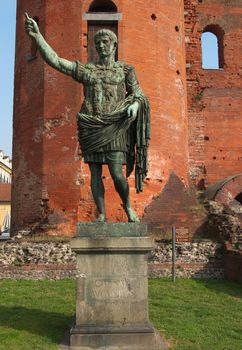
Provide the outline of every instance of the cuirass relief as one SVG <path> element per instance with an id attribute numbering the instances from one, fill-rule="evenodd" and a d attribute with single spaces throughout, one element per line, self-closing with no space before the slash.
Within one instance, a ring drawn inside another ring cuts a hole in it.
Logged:
<path id="1" fill-rule="evenodd" d="M 84 87 L 85 100 L 84 104 L 82 108 L 82 112 L 90 114 L 100 114 L 113 111 L 116 107 L 118 103 L 124 99 L 126 95 L 125 76 L 122 65 L 116 62 L 112 68 L 108 68 L 98 65 L 90 64 L 86 64 L 82 80 Z"/>

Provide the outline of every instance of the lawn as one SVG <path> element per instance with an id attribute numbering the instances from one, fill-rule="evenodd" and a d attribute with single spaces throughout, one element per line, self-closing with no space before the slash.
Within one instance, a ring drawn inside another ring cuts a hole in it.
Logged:
<path id="1" fill-rule="evenodd" d="M 242 350 L 242 287 L 236 284 L 223 281 L 211 281 L 184 279 L 179 279 L 175 284 L 168 280 L 163 280 L 154 279 L 150 281 L 150 317 L 156 327 L 170 342 L 173 350 Z"/>
<path id="2" fill-rule="evenodd" d="M 155 326 L 162 334 L 174 350 L 242 350 L 242 289 L 240 285 L 222 281 L 205 281 L 181 279 L 174 283 L 167 279 L 152 279 L 149 284 L 150 306 L 150 317 Z M 72 322 L 75 309 L 75 284 L 74 280 L 48 281 L 0 280 L 0 350 L 56 350 L 64 332 Z"/>

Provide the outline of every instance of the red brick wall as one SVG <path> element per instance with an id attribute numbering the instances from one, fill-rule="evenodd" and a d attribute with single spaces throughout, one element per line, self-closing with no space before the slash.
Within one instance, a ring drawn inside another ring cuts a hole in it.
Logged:
<path id="1" fill-rule="evenodd" d="M 234 198 L 242 192 L 242 175 L 239 175 L 234 177 L 221 186 L 218 190 L 215 196 L 215 200 L 226 205 L 230 205 Z"/>
<path id="2" fill-rule="evenodd" d="M 240 251 L 226 250 L 224 258 L 224 262 L 225 278 L 232 281 L 237 282 L 242 284 L 242 252 Z"/>
<path id="3" fill-rule="evenodd" d="M 185 31 L 187 72 L 188 113 L 189 135 L 189 164 L 190 176 L 195 184 L 200 185 L 204 178 L 205 184 L 210 184 L 229 176 L 242 172 L 242 159 L 241 155 L 242 143 L 241 132 L 242 102 L 241 79 L 241 54 L 240 50 L 241 38 L 242 4 L 240 0 L 227 1 L 223 0 L 205 0 L 201 1 L 191 0 L 185 0 Z M 210 24 L 219 26 L 224 33 L 224 68 L 217 70 L 202 69 L 201 48 L 201 34 L 205 27 Z"/>
<path id="4" fill-rule="evenodd" d="M 165 238 L 171 239 L 172 233 L 172 226 L 175 226 L 176 230 L 176 240 L 183 242 L 190 241 L 194 236 L 199 237 L 203 237 L 207 232 L 203 230 L 206 219 L 206 212 L 202 205 L 198 201 L 195 191 L 186 187 L 175 173 L 172 173 L 163 190 L 146 208 L 142 221 L 148 224 L 149 230 L 156 239 Z"/>
<path id="5" fill-rule="evenodd" d="M 89 185 L 90 181 L 88 167 L 78 160 L 78 149 L 76 134 L 75 116 L 81 105 L 82 97 L 80 85 L 44 64 L 40 57 L 30 63 L 25 60 L 30 48 L 30 40 L 25 33 L 23 13 L 27 11 L 32 16 L 38 16 L 41 29 L 47 40 L 61 56 L 70 60 L 79 59 L 84 63 L 87 56 L 87 22 L 82 20 L 82 16 L 88 9 L 91 1 L 69 0 L 59 0 L 57 6 L 54 0 L 22 0 L 18 2 L 17 21 L 17 37 L 15 91 L 14 134 L 13 225 L 13 230 L 39 224 L 49 233 L 56 233 L 70 235 L 74 233 L 76 220 L 89 221 L 94 219 L 95 211 Z M 155 1 L 136 0 L 132 1 L 114 1 L 123 17 L 119 24 L 119 59 L 135 65 L 138 77 L 144 92 L 150 99 L 152 114 L 151 120 L 152 134 L 149 157 L 150 169 L 143 194 L 136 195 L 134 187 L 134 176 L 130 178 L 132 202 L 139 215 L 142 216 L 145 208 L 161 192 L 173 170 L 183 183 L 187 183 L 188 150 L 187 144 L 186 96 L 183 11 L 183 3 L 179 0 L 169 2 L 165 0 Z M 114 190 L 109 174 L 105 168 L 105 179 L 107 214 L 111 221 L 126 221 L 119 199 Z"/>
<path id="6" fill-rule="evenodd" d="M 68 12 L 59 1 L 58 6 L 52 1 L 48 2 L 39 0 L 34 2 L 28 0 L 24 1 L 18 1 L 15 76 L 14 125 L 13 165 L 12 226 L 13 231 L 31 226 L 42 225 L 48 223 L 50 228 L 56 229 L 57 222 L 64 229 L 63 233 L 70 234 L 73 228 L 72 220 L 77 218 L 77 205 L 79 198 L 78 174 L 79 164 L 75 156 L 76 146 L 76 135 L 75 114 L 80 94 L 72 80 L 57 74 L 45 64 L 38 53 L 36 59 L 30 62 L 26 59 L 30 52 L 31 40 L 24 32 L 24 12 L 27 11 L 30 15 L 39 17 L 39 25 L 43 34 L 49 37 L 50 44 L 54 41 L 57 51 L 64 55 L 68 53 L 69 59 L 74 59 L 78 54 L 79 46 L 73 44 L 78 43 L 79 33 L 74 30 L 74 25 L 78 26 L 80 19 L 75 7 L 68 4 Z M 51 36 L 49 35 L 48 24 L 55 22 Z M 66 50 L 66 42 L 73 46 L 73 50 Z M 70 21 L 71 25 L 64 28 L 64 20 Z M 78 5 L 79 1 L 73 1 L 73 5 Z M 67 13 L 63 19 L 63 12 Z"/>
<path id="7" fill-rule="evenodd" d="M 18 19 L 16 29 L 16 47 L 15 70 L 14 105 L 13 138 L 13 166 L 12 211 L 12 225 L 13 229 L 21 227 L 40 219 L 42 209 L 40 205 L 41 201 L 42 185 L 43 151 L 43 139 L 41 136 L 38 142 L 34 141 L 33 136 L 38 125 L 39 119 L 43 118 L 43 111 L 44 107 L 43 103 L 44 95 L 44 63 L 39 59 L 34 62 L 27 62 L 27 57 L 30 53 L 31 43 L 23 32 L 24 20 L 23 13 L 27 10 L 32 14 L 43 18 L 45 11 L 45 7 L 42 1 L 36 1 L 33 8 L 33 2 L 29 2 L 29 7 L 25 6 L 24 2 L 18 2 Z M 41 20 L 41 28 L 44 29 L 43 24 Z M 29 72 L 30 67 L 32 72 Z"/>

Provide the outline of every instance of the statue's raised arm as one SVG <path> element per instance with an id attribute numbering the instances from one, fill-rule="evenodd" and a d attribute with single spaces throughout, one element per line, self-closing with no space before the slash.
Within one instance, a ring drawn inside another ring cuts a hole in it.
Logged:
<path id="1" fill-rule="evenodd" d="M 25 14 L 26 20 L 25 25 L 26 31 L 29 36 L 35 40 L 42 57 L 50 66 L 63 73 L 71 76 L 74 68 L 75 63 L 59 57 L 57 54 L 45 40 L 39 30 L 37 23 L 26 13 Z"/>
<path id="2" fill-rule="evenodd" d="M 36 43 L 43 58 L 50 66 L 63 73 L 71 76 L 76 81 L 84 85 L 84 100 L 80 111 L 77 115 L 78 137 L 84 162 L 89 164 L 91 175 L 91 189 L 97 209 L 97 221 L 104 222 L 106 218 L 104 199 L 104 186 L 102 178 L 102 165 L 107 164 L 116 189 L 121 199 L 129 222 L 139 222 L 138 218 L 131 206 L 129 194 L 129 185 L 124 175 L 122 166 L 126 164 L 126 174 L 127 178 L 135 169 L 135 186 L 138 193 L 143 190 L 143 182 L 147 173 L 147 152 L 150 136 L 149 103 L 141 88 L 137 79 L 134 67 L 124 62 L 115 61 L 115 54 L 118 42 L 116 34 L 110 30 L 102 28 L 94 34 L 94 42 L 98 55 L 98 61 L 83 64 L 77 60 L 72 62 L 59 57 L 56 53 L 47 43 L 40 32 L 37 23 L 26 14 L 26 32 Z"/>

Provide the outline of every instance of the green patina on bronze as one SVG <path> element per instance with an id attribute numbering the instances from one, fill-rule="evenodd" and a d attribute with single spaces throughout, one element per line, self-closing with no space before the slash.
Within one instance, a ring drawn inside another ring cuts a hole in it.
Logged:
<path id="1" fill-rule="evenodd" d="M 77 120 L 80 146 L 86 162 L 95 162 L 108 163 L 104 154 L 114 151 L 119 151 L 127 153 L 122 159 L 122 163 L 127 163 L 127 170 L 126 175 L 129 176 L 133 170 L 134 162 L 136 165 L 135 173 L 137 193 L 143 190 L 143 180 L 147 173 L 147 148 L 150 135 L 149 114 L 149 107 L 148 102 L 139 85 L 136 78 L 134 68 L 130 65 L 120 62 L 115 62 L 111 68 L 106 68 L 96 64 L 90 63 L 83 65 L 78 62 L 74 75 L 74 79 L 84 84 L 84 94 L 85 98 L 80 112 L 77 116 Z M 136 118 L 127 118 L 127 108 L 135 101 L 139 101 L 139 107 Z"/>
<path id="2" fill-rule="evenodd" d="M 95 34 L 95 44 L 99 57 L 99 62 L 83 64 L 78 61 L 69 61 L 59 57 L 43 38 L 35 21 L 26 14 L 26 30 L 30 37 L 34 38 L 44 60 L 51 66 L 61 72 L 70 76 L 78 82 L 83 84 L 85 98 L 80 111 L 77 115 L 77 122 L 80 147 L 84 157 L 84 161 L 88 163 L 91 171 L 91 189 L 99 214 L 98 221 L 106 221 L 104 202 L 104 189 L 102 179 L 102 164 L 107 164 L 116 189 L 123 203 L 129 222 L 139 222 L 138 218 L 130 206 L 129 191 L 129 186 L 122 172 L 122 164 L 126 164 L 126 177 L 130 175 L 135 167 L 135 186 L 138 193 L 143 190 L 143 181 L 147 173 L 147 150 L 150 137 L 150 122 L 149 103 L 141 89 L 137 80 L 134 67 L 123 62 L 115 62 L 115 53 L 117 46 L 117 37 L 111 30 L 102 29 Z"/>
<path id="3" fill-rule="evenodd" d="M 117 223 L 83 223 L 79 222 L 77 225 L 77 232 L 76 237 L 90 237 L 94 238 L 105 237 L 144 237 L 148 236 L 147 229 L 147 225 L 139 223 L 125 223 L 121 222 Z"/>

